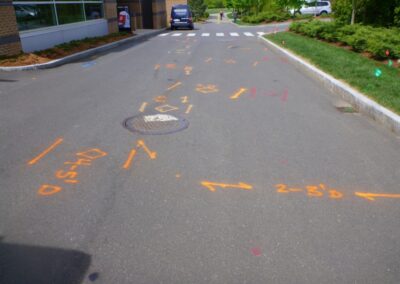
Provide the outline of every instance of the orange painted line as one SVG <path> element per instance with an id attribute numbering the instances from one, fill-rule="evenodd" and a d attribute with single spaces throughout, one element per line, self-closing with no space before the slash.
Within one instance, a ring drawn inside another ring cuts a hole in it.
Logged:
<path id="1" fill-rule="evenodd" d="M 206 181 L 202 181 L 201 184 L 203 186 L 210 190 L 211 192 L 215 192 L 216 191 L 216 187 L 228 188 L 236 188 L 246 190 L 251 190 L 253 187 L 251 185 L 241 182 L 240 182 L 237 184 L 232 184 L 218 183 Z"/>
<path id="2" fill-rule="evenodd" d="M 191 111 L 193 107 L 192 103 L 191 106 L 190 104 L 185 112 L 187 114 L 189 114 Z"/>
<path id="3" fill-rule="evenodd" d="M 62 138 L 58 138 L 56 141 L 45 150 L 36 157 L 30 161 L 29 160 L 28 165 L 31 165 L 36 164 L 36 163 L 50 152 L 56 148 L 57 146 L 63 142 L 63 140 Z"/>
<path id="4" fill-rule="evenodd" d="M 234 100 L 239 98 L 243 93 L 247 91 L 247 89 L 245 88 L 240 88 L 237 92 L 230 97 L 230 99 Z"/>
<path id="5" fill-rule="evenodd" d="M 144 112 L 145 108 L 146 108 L 148 103 L 146 102 L 142 103 L 142 104 L 139 110 L 140 112 Z"/>
<path id="6" fill-rule="evenodd" d="M 257 66 L 259 62 L 257 61 L 256 60 L 253 64 L 253 67 L 256 67 Z"/>
<path id="7" fill-rule="evenodd" d="M 168 89 L 168 91 L 173 89 L 177 87 L 183 83 L 180 82 L 178 82 L 174 84 L 172 86 L 168 87 L 167 91 Z"/>
<path id="8" fill-rule="evenodd" d="M 143 140 L 138 140 L 137 145 L 138 147 L 142 147 L 145 152 L 147 153 L 151 160 L 152 159 L 156 159 L 157 155 L 157 152 L 150 151 L 149 148 L 148 148 Z"/>
<path id="9" fill-rule="evenodd" d="M 136 150 L 134 149 L 132 149 L 127 159 L 122 167 L 124 169 L 129 169 L 134 158 L 136 154 Z"/>
<path id="10" fill-rule="evenodd" d="M 383 193 L 381 194 L 373 193 L 355 192 L 355 195 L 359 197 L 367 199 L 371 201 L 375 201 L 375 198 L 400 198 L 400 194 L 391 194 Z"/>

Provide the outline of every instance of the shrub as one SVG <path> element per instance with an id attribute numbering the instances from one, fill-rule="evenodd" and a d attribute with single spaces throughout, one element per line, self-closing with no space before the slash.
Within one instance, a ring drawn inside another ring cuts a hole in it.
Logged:
<path id="1" fill-rule="evenodd" d="M 351 46 L 354 51 L 359 52 L 370 52 L 374 58 L 379 59 L 387 58 L 386 53 L 388 49 L 391 58 L 400 58 L 400 29 L 396 28 L 375 28 L 370 26 L 360 25 L 348 25 L 342 26 L 335 22 L 323 22 L 315 20 L 307 22 L 301 22 L 292 23 L 290 27 L 291 31 L 311 37 L 322 39 L 333 42 L 340 42 L 346 45 Z"/>

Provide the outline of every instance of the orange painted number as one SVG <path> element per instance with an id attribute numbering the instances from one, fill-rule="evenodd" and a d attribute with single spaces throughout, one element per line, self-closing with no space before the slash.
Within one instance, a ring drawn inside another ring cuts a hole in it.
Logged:
<path id="1" fill-rule="evenodd" d="M 57 186 L 50 185 L 46 184 L 44 184 L 39 188 L 38 193 L 40 195 L 46 196 L 55 194 L 61 191 L 62 189 L 61 187 Z"/>
<path id="2" fill-rule="evenodd" d="M 278 184 L 274 186 L 277 188 L 277 192 L 280 193 L 289 193 L 289 190 L 287 190 L 287 185 L 283 184 Z"/>
<path id="3" fill-rule="evenodd" d="M 322 197 L 323 195 L 323 193 L 319 191 L 318 192 L 319 188 L 318 186 L 306 186 L 306 188 L 308 192 L 308 196 L 317 197 Z"/>
<path id="4" fill-rule="evenodd" d="M 60 170 L 55 173 L 57 174 L 55 174 L 58 179 L 64 179 L 66 178 L 73 179 L 77 177 L 77 172 L 71 171 L 66 171 Z"/>

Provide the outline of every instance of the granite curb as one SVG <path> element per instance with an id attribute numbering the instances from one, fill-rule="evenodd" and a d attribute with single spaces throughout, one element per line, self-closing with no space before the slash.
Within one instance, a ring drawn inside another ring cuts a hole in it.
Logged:
<path id="1" fill-rule="evenodd" d="M 313 65 L 305 61 L 288 50 L 282 48 L 264 37 L 258 37 L 261 39 L 270 47 L 277 52 L 278 52 L 287 56 L 290 62 L 300 69 L 306 72 L 307 74 L 323 84 L 329 90 L 341 96 L 344 100 L 348 102 L 359 112 L 377 121 L 396 134 L 396 135 L 400 135 L 400 116 L 388 109 L 382 106 L 345 83 L 336 79 L 332 76 L 322 71 Z"/>

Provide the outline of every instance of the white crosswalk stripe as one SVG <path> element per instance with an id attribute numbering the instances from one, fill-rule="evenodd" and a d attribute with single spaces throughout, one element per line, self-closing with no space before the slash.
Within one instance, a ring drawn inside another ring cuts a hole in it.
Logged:
<path id="1" fill-rule="evenodd" d="M 224 36 L 237 37 L 243 36 L 250 37 L 254 37 L 256 33 L 258 36 L 262 36 L 268 33 L 264 32 L 244 32 L 240 33 L 236 32 L 230 32 L 225 34 L 224 32 L 216 32 L 215 35 L 217 37 L 226 37 Z M 177 37 L 183 36 L 190 37 L 194 37 L 198 36 L 205 37 L 209 37 L 215 34 L 213 34 L 206 32 L 202 32 L 204 33 L 184 33 L 164 33 L 157 35 L 160 37 L 164 37 L 168 36 Z"/>

